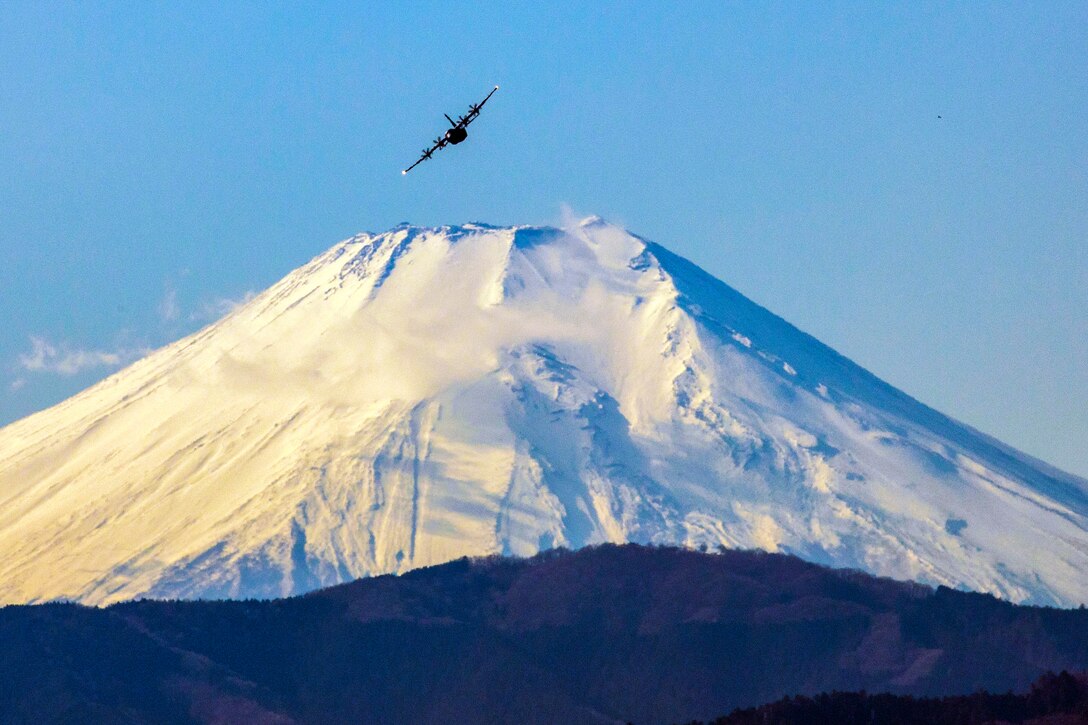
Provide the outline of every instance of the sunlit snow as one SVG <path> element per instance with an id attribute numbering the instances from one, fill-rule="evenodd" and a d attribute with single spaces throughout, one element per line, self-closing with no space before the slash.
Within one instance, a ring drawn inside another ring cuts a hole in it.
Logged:
<path id="1" fill-rule="evenodd" d="M 1014 600 L 1073 605 L 1088 601 L 1088 482 L 1044 465 L 917 403 L 675 255 L 594 218 L 565 230 L 531 227 L 403 227 L 342 242 L 202 332 L 165 347 L 80 395 L 0 431 L 0 603 L 67 598 L 96 604 L 134 597 L 238 597 L 287 595 L 354 578 L 439 563 L 467 554 L 531 554 L 543 548 L 628 540 L 701 546 L 756 547 L 885 575 L 986 591 Z"/>

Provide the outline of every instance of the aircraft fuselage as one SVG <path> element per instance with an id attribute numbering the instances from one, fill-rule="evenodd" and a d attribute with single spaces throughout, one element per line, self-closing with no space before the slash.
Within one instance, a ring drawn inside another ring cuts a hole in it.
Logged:
<path id="1" fill-rule="evenodd" d="M 462 127 L 460 128 L 452 128 L 446 131 L 445 138 L 449 143 L 455 145 L 460 143 L 467 138 L 467 130 Z"/>

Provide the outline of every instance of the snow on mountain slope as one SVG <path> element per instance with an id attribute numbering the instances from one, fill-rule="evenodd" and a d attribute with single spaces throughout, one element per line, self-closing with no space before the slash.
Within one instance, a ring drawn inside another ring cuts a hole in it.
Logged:
<path id="1" fill-rule="evenodd" d="M 0 603 L 66 598 L 97 604 L 132 597 L 237 597 L 286 595 L 370 574 L 399 572 L 468 554 L 532 554 L 542 548 L 624 540 L 783 550 L 817 562 L 984 591 L 1017 601 L 1073 605 L 1088 601 L 1088 482 L 1056 470 L 919 404 L 669 251 L 592 217 L 576 228 L 404 227 L 339 243 L 223 320 L 150 356 L 52 409 L 0 429 Z"/>

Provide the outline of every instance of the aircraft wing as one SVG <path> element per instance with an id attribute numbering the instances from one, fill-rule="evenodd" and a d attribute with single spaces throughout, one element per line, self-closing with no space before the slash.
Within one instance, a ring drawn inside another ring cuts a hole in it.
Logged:
<path id="1" fill-rule="evenodd" d="M 419 164 L 430 158 L 435 151 L 443 148 L 447 145 L 447 141 L 443 138 L 439 138 L 432 147 L 424 151 L 418 160 L 410 166 L 402 171 L 402 175 L 405 175 Z"/>
<path id="2" fill-rule="evenodd" d="M 478 104 L 471 107 L 468 114 L 463 117 L 459 126 L 464 127 L 473 121 L 479 114 L 484 105 L 499 88 L 497 84 L 488 95 Z"/>

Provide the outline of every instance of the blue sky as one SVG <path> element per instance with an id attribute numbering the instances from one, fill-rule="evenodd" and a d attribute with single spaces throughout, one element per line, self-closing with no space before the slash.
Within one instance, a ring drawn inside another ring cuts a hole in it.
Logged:
<path id="1" fill-rule="evenodd" d="M 0 425 L 59 401 L 141 354 L 204 325 L 229 306 L 357 230 L 379 231 L 399 223 L 555 223 L 563 206 L 603 216 L 668 246 L 910 394 L 1059 467 L 1088 476 L 1088 73 L 1088 4 L 599 3 L 570 9 L 532 3 L 307 4 L 293 3 L 8 3 L 0 11 Z M 445 151 L 403 178 L 399 173 L 443 127 L 442 112 L 461 113 L 496 83 L 502 85 L 465 145 Z"/>

